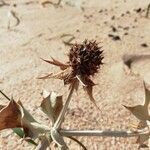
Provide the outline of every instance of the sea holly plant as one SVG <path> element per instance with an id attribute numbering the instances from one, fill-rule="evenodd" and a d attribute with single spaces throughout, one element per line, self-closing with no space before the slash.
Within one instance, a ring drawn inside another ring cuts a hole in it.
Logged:
<path id="1" fill-rule="evenodd" d="M 98 106 L 97 106 L 94 98 L 92 93 L 93 87 L 95 84 L 91 79 L 91 77 L 95 75 L 103 64 L 102 59 L 103 61 L 103 52 L 102 47 L 99 47 L 97 42 L 95 41 L 89 41 L 85 40 L 82 44 L 77 44 L 77 43 L 73 45 L 72 46 L 68 55 L 69 59 L 69 61 L 65 63 L 63 63 L 53 58 L 52 57 L 52 61 L 43 59 L 46 62 L 59 67 L 62 71 L 56 74 L 51 73 L 45 76 L 39 78 L 42 79 L 54 78 L 63 80 L 65 85 L 68 84 L 70 84 L 70 88 L 72 88 L 72 87 L 77 90 L 78 90 L 79 84 L 80 82 L 81 84 L 88 95 L 90 99 L 98 109 Z"/>
<path id="2" fill-rule="evenodd" d="M 8 98 L 1 90 L 1 94 L 3 94 L 9 101 L 8 105 L 4 106 L 0 105 L 0 130 L 9 129 L 11 128 L 19 137 L 28 142 L 36 146 L 36 150 L 43 150 L 51 147 L 50 146 L 50 145 L 53 141 L 61 147 L 61 149 L 67 149 L 67 147 L 63 139 L 56 130 L 50 127 L 52 126 L 47 126 L 35 120 L 33 116 L 26 110 L 20 101 L 16 102 L 13 98 Z M 48 117 L 51 121 L 53 126 L 63 106 L 62 100 L 62 96 L 59 96 L 57 93 L 53 92 L 49 92 L 44 90 L 43 93 L 43 99 L 41 103 L 41 109 Z M 86 149 L 84 145 L 78 141 L 78 140 L 68 136 L 65 136 L 73 140 L 83 147 L 85 149 Z M 34 142 L 37 138 L 39 142 Z"/>
<path id="3" fill-rule="evenodd" d="M 36 120 L 23 105 L 20 101 L 16 101 L 12 98 L 10 99 L 7 95 L 0 91 L 3 96 L 9 100 L 9 103 L 5 106 L 0 105 L 0 130 L 9 129 L 11 128 L 16 134 L 28 142 L 33 144 L 36 146 L 36 150 L 46 150 L 47 148 L 51 148 L 52 143 L 56 144 L 57 148 L 63 150 L 69 149 L 65 141 L 64 137 L 69 138 L 77 143 L 85 150 L 87 149 L 81 142 L 77 140 L 74 136 L 98 136 L 121 137 L 138 137 L 137 141 L 140 145 L 140 147 L 146 147 L 145 142 L 149 139 L 150 131 L 150 118 L 148 110 L 148 106 L 150 101 L 150 93 L 144 82 L 145 96 L 145 100 L 144 105 L 138 105 L 133 107 L 125 106 L 124 107 L 131 111 L 141 122 L 133 129 L 125 131 L 97 130 L 67 130 L 62 128 L 61 126 L 74 91 L 78 89 L 80 83 L 91 101 L 96 107 L 99 111 L 99 109 L 93 96 L 93 88 L 96 84 L 92 81 L 92 77 L 97 73 L 103 64 L 103 52 L 102 47 L 99 47 L 97 41 L 90 41 L 86 40 L 80 44 L 73 44 L 70 49 L 69 55 L 69 62 L 63 63 L 53 58 L 50 60 L 41 59 L 48 63 L 57 66 L 61 69 L 61 72 L 55 74 L 51 73 L 47 75 L 39 78 L 44 79 L 52 78 L 64 80 L 64 84 L 69 85 L 69 92 L 66 100 L 63 105 L 63 96 L 62 96 L 55 92 L 49 92 L 45 90 L 43 92 L 43 99 L 41 102 L 41 109 L 47 116 L 51 121 L 51 125 L 47 125 Z"/>

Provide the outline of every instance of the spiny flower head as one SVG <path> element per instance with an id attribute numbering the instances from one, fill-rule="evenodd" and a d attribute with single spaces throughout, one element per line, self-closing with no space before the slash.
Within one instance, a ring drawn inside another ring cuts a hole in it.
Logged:
<path id="1" fill-rule="evenodd" d="M 70 49 L 68 56 L 69 57 L 69 61 L 66 63 L 62 63 L 59 61 L 53 58 L 52 57 L 52 61 L 43 59 L 45 61 L 56 66 L 60 67 L 60 68 L 62 71 L 56 74 L 51 73 L 43 77 L 40 77 L 40 79 L 54 78 L 63 80 L 64 82 L 64 84 L 69 84 L 72 86 L 73 83 L 76 82 L 76 87 L 74 88 L 78 89 L 78 83 L 81 83 L 83 87 L 87 93 L 91 101 L 93 101 L 96 106 L 92 93 L 93 86 L 95 85 L 93 81 L 91 80 L 91 76 L 94 76 L 98 71 L 103 63 L 102 61 L 104 57 L 103 56 L 103 52 L 102 47 L 99 47 L 97 42 L 95 41 L 90 41 L 86 40 L 79 44 L 73 44 Z"/>
<path id="2" fill-rule="evenodd" d="M 82 44 L 74 44 L 71 48 L 69 54 L 69 59 L 70 65 L 72 68 L 74 73 L 77 74 L 85 75 L 90 76 L 88 75 L 93 75 L 98 72 L 98 68 L 99 69 L 101 64 L 103 64 L 102 61 L 103 58 L 102 53 L 103 52 L 96 42 L 97 41 L 89 41 L 85 40 Z"/>

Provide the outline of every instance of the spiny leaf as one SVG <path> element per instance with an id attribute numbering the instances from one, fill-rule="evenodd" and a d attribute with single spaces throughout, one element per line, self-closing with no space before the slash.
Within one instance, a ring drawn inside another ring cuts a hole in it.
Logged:
<path id="1" fill-rule="evenodd" d="M 148 125 L 147 121 L 148 123 L 150 119 L 148 108 L 148 107 L 150 100 L 150 92 L 146 87 L 145 83 L 144 82 L 145 96 L 144 105 L 137 105 L 133 107 L 125 106 L 124 104 L 124 107 L 128 109 L 134 116 L 140 120 L 139 124 L 138 124 L 137 128 L 143 129 L 148 126 Z M 137 138 L 137 143 L 141 144 L 140 145 L 140 147 L 146 146 L 148 146 L 143 143 L 149 139 L 149 135 L 147 134 L 144 135 L 139 135 L 138 140 Z"/>
<path id="2" fill-rule="evenodd" d="M 147 110 L 143 105 L 137 105 L 133 107 L 131 107 L 123 105 L 126 109 L 127 109 L 137 118 L 141 121 L 145 122 L 147 122 L 145 121 L 150 119 L 148 112 L 148 108 Z"/>
<path id="3" fill-rule="evenodd" d="M 145 122 L 148 120 L 150 120 L 149 112 L 148 111 L 148 107 L 150 100 L 150 92 L 146 87 L 144 82 L 145 94 L 145 96 L 144 105 L 137 105 L 133 107 L 125 106 L 124 104 L 124 107 L 128 109 L 130 111 L 131 111 L 132 114 L 140 120 L 140 121 Z"/>
<path id="4" fill-rule="evenodd" d="M 6 106 L 0 110 L 0 130 L 11 128 L 21 127 L 21 122 L 20 118 L 21 114 L 19 108 L 18 109 L 18 104 L 12 99 L 7 106 Z"/>
<path id="5" fill-rule="evenodd" d="M 58 96 L 58 94 L 54 92 L 50 92 L 52 93 L 46 91 L 45 89 L 43 92 L 43 100 L 41 104 L 42 111 L 46 114 L 47 114 L 50 119 L 51 119 L 53 125 L 54 123 L 57 119 L 57 118 L 59 115 L 63 106 L 62 97 L 63 96 Z"/>
<path id="6" fill-rule="evenodd" d="M 82 85 L 88 96 L 91 101 L 96 107 L 96 108 L 100 110 L 96 103 L 96 102 L 93 96 L 93 87 L 95 84 L 89 77 L 79 76 L 78 74 L 77 78 Z"/>
<path id="7" fill-rule="evenodd" d="M 64 70 L 68 68 L 70 66 L 67 64 L 65 64 L 51 57 L 52 58 L 52 62 L 51 60 L 48 60 L 41 58 L 42 60 L 53 65 L 60 67 L 61 70 Z"/>
<path id="8" fill-rule="evenodd" d="M 86 92 L 88 96 L 91 101 L 92 103 L 93 101 L 93 103 L 96 107 L 97 109 L 101 111 L 99 107 L 97 105 L 95 100 L 93 96 L 92 89 L 93 91 L 93 86 L 85 86 L 87 87 L 83 87 Z"/>
<path id="9" fill-rule="evenodd" d="M 39 79 L 46 79 L 51 78 L 52 74 L 51 72 L 50 74 L 40 77 L 37 78 Z"/>
<path id="10" fill-rule="evenodd" d="M 50 131 L 49 128 L 37 122 L 23 106 L 20 101 L 17 103 L 12 99 L 7 106 L 6 106 L 0 110 L 0 130 L 11 128 L 17 128 L 19 127 L 24 129 L 25 136 L 28 136 L 32 138 L 36 138 L 40 135 L 38 134 L 42 134 L 48 131 Z M 24 136 L 21 130 L 14 129 L 14 130 L 20 137 Z"/>
<path id="11" fill-rule="evenodd" d="M 59 79 L 63 80 L 68 76 L 70 72 L 70 68 L 67 69 L 56 74 L 53 74 L 49 77 L 52 78 Z"/>
<path id="12" fill-rule="evenodd" d="M 39 79 L 47 79 L 51 78 L 63 80 L 68 76 L 70 72 L 70 68 L 68 68 L 60 72 L 55 74 L 51 73 L 42 77 L 37 78 Z"/>
<path id="13" fill-rule="evenodd" d="M 9 100 L 10 100 L 9 104 L 6 106 L 1 106 L 0 113 L 0 130 L 5 129 L 12 128 L 12 129 L 19 137 L 24 138 L 25 136 L 25 134 L 23 130 L 21 129 L 22 128 L 21 117 L 21 113 L 19 104 L 14 101 L 12 97 L 11 99 L 7 97 L 3 92 L 2 94 Z M 25 140 L 28 142 L 32 144 L 37 145 L 34 141 L 30 139 L 31 140 Z M 21 127 L 19 128 L 17 127 Z"/>
<path id="14" fill-rule="evenodd" d="M 93 81 L 87 77 L 79 75 L 76 76 L 78 80 L 81 84 L 89 97 L 92 102 L 96 105 L 95 100 L 93 96 L 92 89 L 93 91 L 93 86 L 95 85 Z"/>
<path id="15" fill-rule="evenodd" d="M 21 107 L 20 106 L 21 116 L 21 123 L 23 128 L 25 132 L 25 137 L 29 137 L 34 139 L 38 138 L 38 136 L 50 131 L 49 127 L 46 126 L 42 124 L 37 122 L 29 112 L 25 109 L 20 101 L 18 102 Z"/>

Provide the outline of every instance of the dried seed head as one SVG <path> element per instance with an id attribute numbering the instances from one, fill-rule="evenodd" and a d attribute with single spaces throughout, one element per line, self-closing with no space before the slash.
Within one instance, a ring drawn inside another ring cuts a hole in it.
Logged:
<path id="1" fill-rule="evenodd" d="M 81 44 L 73 44 L 70 50 L 69 55 L 69 62 L 67 63 L 62 63 L 59 61 L 53 58 L 51 59 L 53 60 L 49 60 L 41 59 L 44 60 L 46 62 L 59 67 L 62 71 L 56 74 L 51 73 L 45 76 L 39 78 L 42 79 L 53 78 L 60 79 L 64 81 L 64 84 L 69 84 L 71 88 L 73 85 L 75 89 L 78 90 L 79 84 L 80 82 L 90 99 L 95 105 L 99 110 L 92 93 L 93 87 L 95 84 L 91 79 L 90 77 L 97 73 L 99 68 L 100 68 L 103 63 L 102 61 L 104 57 L 103 56 L 103 50 L 101 50 L 101 47 L 99 47 L 97 42 L 95 41 L 90 41 L 86 40 Z"/>
<path id="2" fill-rule="evenodd" d="M 98 70 L 103 63 L 102 64 L 103 57 L 101 47 L 98 47 L 98 43 L 95 42 L 97 41 L 89 41 L 85 40 L 82 44 L 75 44 L 71 47 L 69 55 L 69 62 L 73 70 L 73 74 L 76 75 L 86 75 L 88 76 L 93 75 L 98 72 Z"/>

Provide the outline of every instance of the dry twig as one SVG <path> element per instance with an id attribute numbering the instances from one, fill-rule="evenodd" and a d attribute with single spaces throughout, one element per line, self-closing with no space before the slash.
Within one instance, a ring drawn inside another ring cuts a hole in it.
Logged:
<path id="1" fill-rule="evenodd" d="M 62 0 L 58 0 L 58 2 L 56 3 L 52 2 L 48 0 L 47 0 L 43 2 L 41 2 L 41 4 L 44 8 L 47 4 L 50 4 L 56 7 L 58 7 L 60 4 Z"/>
<path id="2" fill-rule="evenodd" d="M 10 17 L 11 15 L 16 21 L 15 25 L 13 25 L 13 27 L 18 26 L 20 24 L 20 20 L 15 11 L 11 10 L 10 9 L 9 16 Z M 7 30 L 11 29 L 10 22 L 10 18 L 9 17 L 8 23 L 7 29 L 9 29 Z"/>
<path id="3" fill-rule="evenodd" d="M 149 17 L 150 7 L 150 3 L 147 8 L 146 15 L 145 17 L 148 18 Z"/>

